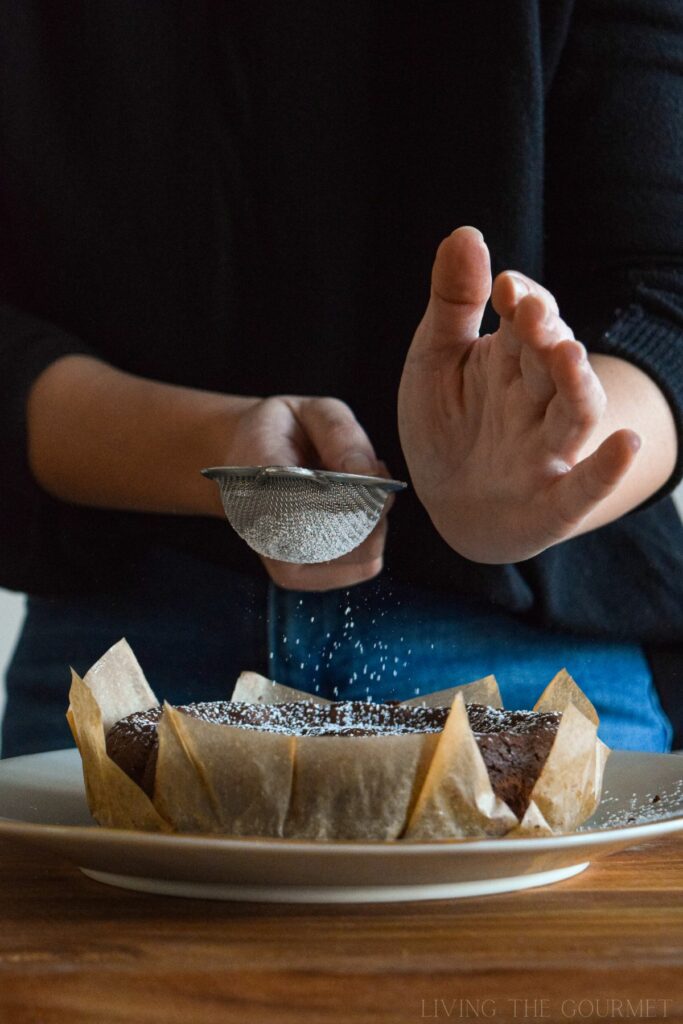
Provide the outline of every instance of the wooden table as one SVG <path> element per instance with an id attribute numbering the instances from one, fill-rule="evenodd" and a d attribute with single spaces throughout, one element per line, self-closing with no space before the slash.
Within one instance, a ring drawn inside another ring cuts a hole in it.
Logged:
<path id="1" fill-rule="evenodd" d="M 500 896 L 420 903 L 323 907 L 216 903 L 136 894 L 98 884 L 48 854 L 5 842 L 0 843 L 0 1023 L 5 1024 L 110 1024 L 213 1024 L 262 1022 L 384 1024 L 477 1020 L 516 1021 L 683 1020 L 683 837 L 649 843 L 598 862 L 585 873 L 553 887 Z"/>

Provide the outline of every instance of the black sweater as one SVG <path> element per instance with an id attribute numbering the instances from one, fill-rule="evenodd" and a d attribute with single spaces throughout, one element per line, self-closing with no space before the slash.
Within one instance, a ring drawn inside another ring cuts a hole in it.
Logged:
<path id="1" fill-rule="evenodd" d="M 132 587 L 148 546 L 186 547 L 228 564 L 262 571 L 255 557 L 223 522 L 71 507 L 44 494 L 32 478 L 26 460 L 25 409 L 27 390 L 43 368 L 63 353 L 90 352 L 127 371 L 169 382 L 242 394 L 331 394 L 348 401 L 396 477 L 405 475 L 395 421 L 397 387 L 407 346 L 425 305 L 431 262 L 439 240 L 461 222 L 480 226 L 492 251 L 494 271 L 514 267 L 545 283 L 557 296 L 565 318 L 590 349 L 630 359 L 653 377 L 671 403 L 680 433 L 683 426 L 683 6 L 679 0 L 486 0 L 430 3 L 210 2 L 110 0 L 2 4 L 2 158 L 1 259 L 2 475 L 0 584 L 38 594 Z M 559 629 L 645 642 L 676 651 L 683 635 L 683 529 L 667 494 L 680 476 L 683 459 L 666 489 L 626 518 L 514 566 L 484 566 L 465 561 L 443 543 L 413 495 L 400 495 L 392 513 L 386 571 L 493 603 Z M 267 264 L 269 294 L 258 291 Z"/>

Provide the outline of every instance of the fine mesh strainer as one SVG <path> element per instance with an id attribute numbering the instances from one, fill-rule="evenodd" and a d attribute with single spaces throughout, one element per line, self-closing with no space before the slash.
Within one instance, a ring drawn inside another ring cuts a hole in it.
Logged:
<path id="1" fill-rule="evenodd" d="M 377 523 L 390 493 L 404 489 L 407 484 L 378 477 L 283 466 L 215 467 L 202 470 L 203 475 L 218 483 L 226 516 L 237 533 L 259 554 L 281 561 L 299 564 L 323 562 L 338 558 L 360 545 Z"/>

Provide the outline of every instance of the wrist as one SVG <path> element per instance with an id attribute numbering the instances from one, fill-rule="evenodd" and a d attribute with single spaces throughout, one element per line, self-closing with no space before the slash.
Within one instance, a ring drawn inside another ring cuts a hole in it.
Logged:
<path id="1" fill-rule="evenodd" d="M 214 482 L 202 476 L 201 469 L 214 466 L 247 464 L 239 451 L 240 424 L 243 416 L 261 399 L 223 395 L 212 395 L 211 400 L 201 404 L 197 411 L 197 423 L 187 434 L 189 449 L 185 460 L 187 467 L 184 484 L 188 502 L 195 507 L 191 510 L 197 514 L 223 518 L 224 513 L 219 490 Z"/>

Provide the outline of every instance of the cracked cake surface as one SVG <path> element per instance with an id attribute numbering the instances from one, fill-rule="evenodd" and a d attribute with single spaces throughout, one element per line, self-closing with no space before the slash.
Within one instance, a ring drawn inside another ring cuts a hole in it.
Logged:
<path id="1" fill-rule="evenodd" d="M 206 722 L 295 736 L 374 736 L 441 732 L 451 708 L 351 701 L 324 704 L 302 701 L 273 704 L 257 704 L 235 701 L 214 701 L 179 706 L 176 710 Z M 545 763 L 561 720 L 561 712 L 506 711 L 478 704 L 467 704 L 470 725 L 488 772 L 494 792 L 521 819 L 528 805 L 531 791 Z M 106 736 L 107 752 L 123 771 L 151 797 L 153 793 L 158 744 L 157 726 L 162 714 L 161 705 L 137 712 L 114 724 Z"/>

